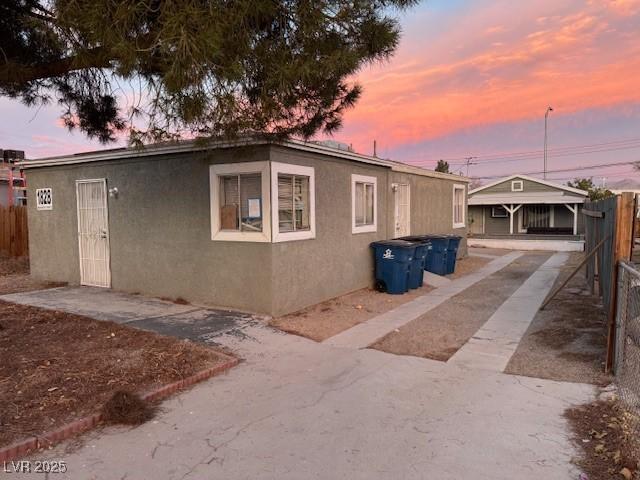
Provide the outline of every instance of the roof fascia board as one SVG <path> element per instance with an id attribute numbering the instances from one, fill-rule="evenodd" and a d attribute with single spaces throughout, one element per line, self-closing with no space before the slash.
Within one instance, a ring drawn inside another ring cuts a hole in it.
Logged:
<path id="1" fill-rule="evenodd" d="M 465 177 L 437 172 L 395 162 L 346 151 L 341 151 L 313 143 L 296 140 L 287 140 L 277 141 L 262 139 L 244 139 L 233 141 L 221 141 L 198 145 L 193 141 L 177 144 L 138 150 L 132 149 L 125 149 L 116 151 L 83 155 L 71 155 L 45 158 L 36 160 L 28 160 L 17 163 L 21 168 L 26 169 L 51 166 L 76 164 L 136 158 L 141 158 L 179 153 L 198 152 L 226 148 L 265 145 L 274 145 L 348 160 L 373 165 L 389 168 L 395 171 L 442 179 L 453 180 L 468 183 L 469 179 Z"/>
<path id="2" fill-rule="evenodd" d="M 509 181 L 518 178 L 540 184 L 548 186 L 554 188 L 567 191 L 584 196 L 589 194 L 585 191 L 571 187 L 561 185 L 520 174 L 516 174 L 498 180 L 470 191 L 468 195 L 473 195 L 479 192 L 492 187 L 501 183 Z"/>

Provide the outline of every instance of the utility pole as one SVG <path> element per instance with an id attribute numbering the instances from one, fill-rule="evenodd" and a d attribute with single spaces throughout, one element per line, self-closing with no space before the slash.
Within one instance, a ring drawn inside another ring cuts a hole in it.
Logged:
<path id="1" fill-rule="evenodd" d="M 547 131 L 548 117 L 549 113 L 553 111 L 552 107 L 548 106 L 545 115 L 544 139 L 544 159 L 543 178 L 546 179 L 547 169 Z"/>
<path id="2" fill-rule="evenodd" d="M 476 162 L 472 162 L 472 160 L 479 158 L 474 156 L 470 156 L 465 158 L 466 162 L 466 175 L 468 178 L 469 174 L 469 166 L 471 165 L 475 165 L 478 163 Z"/>

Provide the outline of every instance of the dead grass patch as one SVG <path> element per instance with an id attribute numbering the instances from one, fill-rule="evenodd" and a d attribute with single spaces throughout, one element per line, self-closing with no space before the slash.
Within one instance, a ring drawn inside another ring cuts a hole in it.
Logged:
<path id="1" fill-rule="evenodd" d="M 588 291 L 583 272 L 578 272 L 569 283 L 544 310 L 538 311 L 506 368 L 505 373 L 555 380 L 606 385 L 611 382 L 611 376 L 604 373 L 604 362 L 606 346 L 607 321 L 599 298 Z M 564 280 L 574 267 L 582 259 L 582 254 L 573 254 L 556 281 L 554 287 Z"/>
<path id="2" fill-rule="evenodd" d="M 394 354 L 416 356 L 441 361 L 447 361 L 465 344 L 492 315 L 549 256 L 548 254 L 531 253 L 522 257 L 458 294 L 421 316 L 396 330 L 391 332 L 370 346 L 371 348 Z"/>
<path id="3" fill-rule="evenodd" d="M 189 376 L 201 370 L 225 362 L 226 358 L 213 349 L 182 340 L 107 322 L 67 313 L 8 303 L 0 301 L 0 350 L 2 357 L 0 364 L 0 445 L 6 445 L 26 437 L 44 433 L 75 419 L 98 412 L 118 390 L 142 393 Z"/>
<path id="4" fill-rule="evenodd" d="M 135 425 L 141 424 L 153 418 L 156 412 L 156 406 L 144 401 L 138 394 L 124 390 L 117 390 L 103 406 L 102 411 L 103 419 L 104 423 Z"/>
<path id="5" fill-rule="evenodd" d="M 564 415 L 568 421 L 572 440 L 579 453 L 572 461 L 587 474 L 589 480 L 609 480 L 614 478 L 625 479 L 638 478 L 640 443 L 637 426 L 638 419 L 625 411 L 618 401 L 612 399 L 601 400 L 567 409 Z"/>

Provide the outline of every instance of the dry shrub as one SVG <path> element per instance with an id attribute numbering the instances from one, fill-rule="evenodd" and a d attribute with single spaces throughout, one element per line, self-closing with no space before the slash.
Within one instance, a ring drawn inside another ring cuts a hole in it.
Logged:
<path id="1" fill-rule="evenodd" d="M 589 480 L 607 480 L 615 478 L 625 479 L 625 474 L 637 475 L 639 466 L 640 453 L 636 419 L 615 399 L 595 401 L 591 403 L 572 407 L 565 411 L 565 416 L 568 420 L 574 445 L 578 448 L 579 456 L 573 460 L 588 476 Z"/>
<path id="2" fill-rule="evenodd" d="M 156 412 L 156 407 L 146 402 L 137 394 L 124 390 L 117 390 L 103 407 L 103 420 L 108 423 L 116 424 L 139 425 L 153 418 Z"/>

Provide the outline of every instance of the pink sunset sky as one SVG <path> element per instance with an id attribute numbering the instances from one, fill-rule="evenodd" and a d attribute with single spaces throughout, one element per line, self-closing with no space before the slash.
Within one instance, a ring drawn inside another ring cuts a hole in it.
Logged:
<path id="1" fill-rule="evenodd" d="M 563 182 L 577 176 L 593 177 L 599 184 L 605 176 L 607 184 L 629 178 L 640 180 L 640 173 L 621 163 L 640 160 L 640 0 L 601 0 L 597 1 L 545 0 L 517 2 L 502 0 L 430 0 L 401 15 L 403 34 L 399 49 L 391 61 L 365 69 L 357 76 L 365 91 L 359 104 L 345 116 L 344 126 L 333 139 L 352 144 L 358 152 L 371 154 L 375 138 L 379 155 L 432 169 L 439 158 L 450 160 L 452 170 L 465 172 L 464 157 L 474 156 L 469 175 L 485 178 L 518 173 L 541 172 L 545 112 L 548 104 L 554 109 L 549 118 L 549 179 Z M 31 158 L 105 148 L 84 138 L 79 132 L 70 133 L 56 120 L 60 112 L 54 107 L 31 110 L 14 101 L 0 98 L 0 147 L 24 149 Z M 614 163 L 618 165 L 581 170 L 577 168 Z"/>

